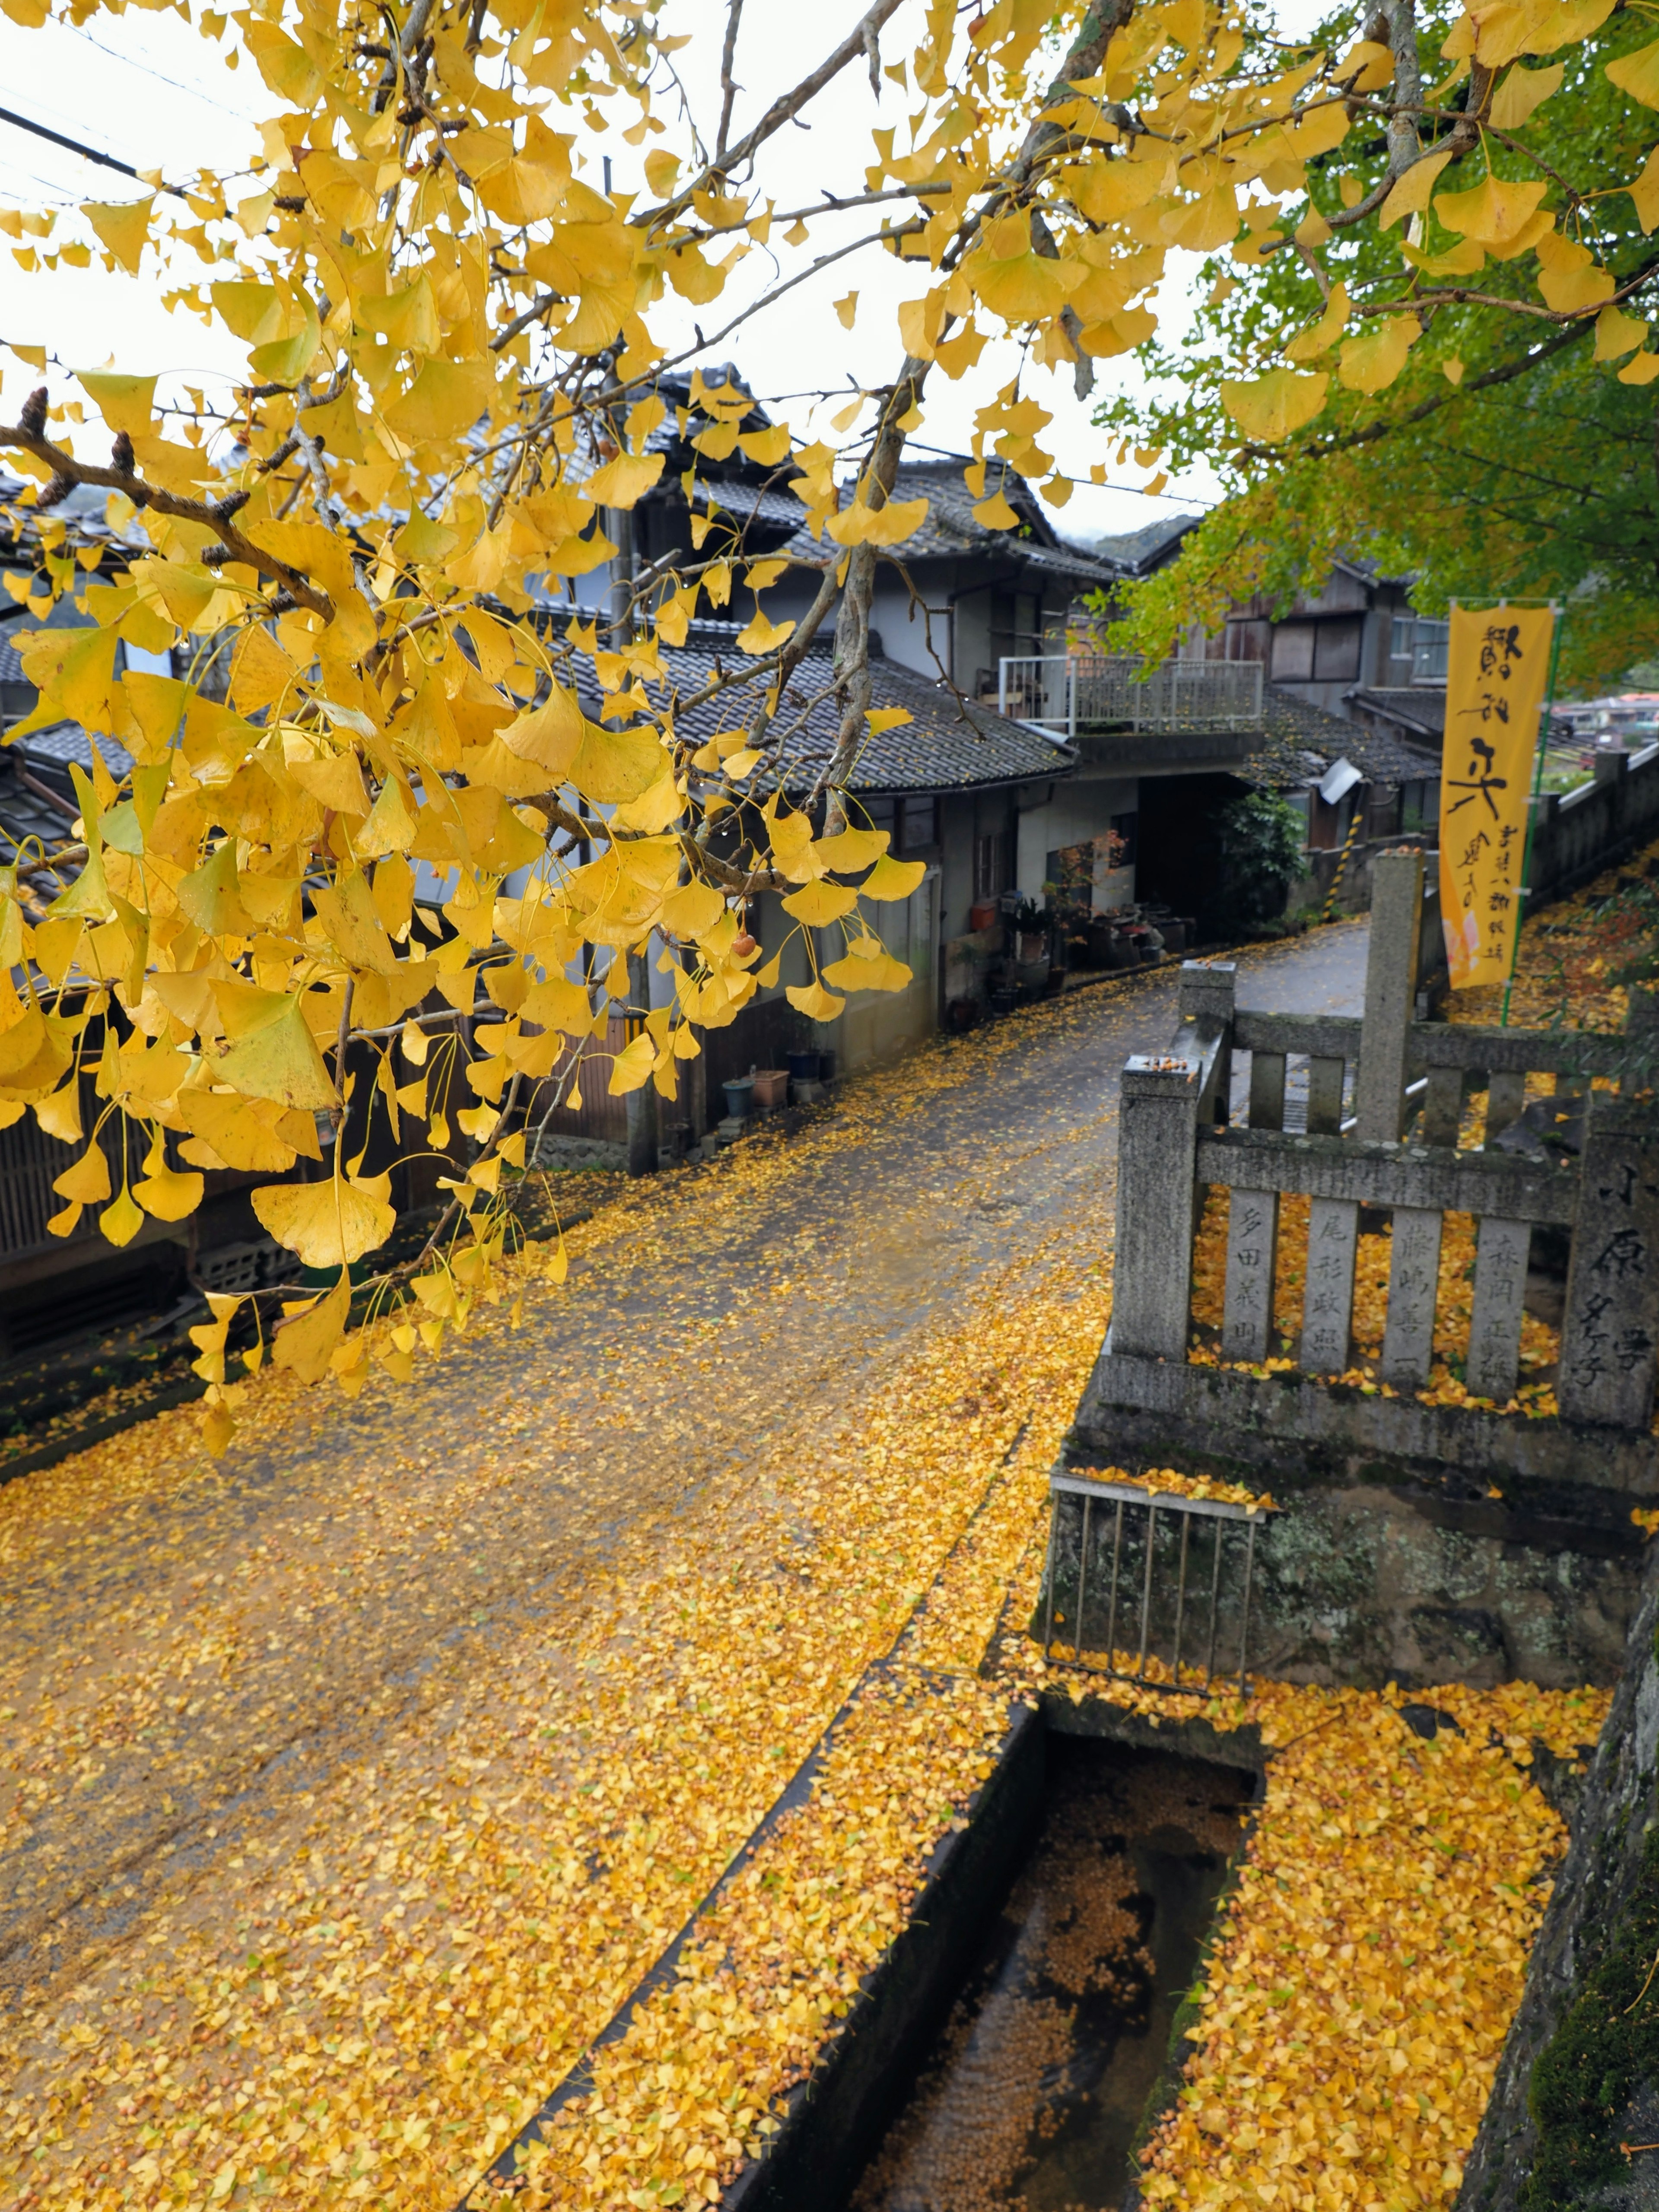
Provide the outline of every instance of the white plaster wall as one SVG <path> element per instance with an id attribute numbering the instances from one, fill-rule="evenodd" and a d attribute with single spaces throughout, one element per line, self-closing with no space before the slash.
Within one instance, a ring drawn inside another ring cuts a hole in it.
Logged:
<path id="1" fill-rule="evenodd" d="M 1048 852 L 1064 846 L 1080 842 L 1109 830 L 1114 815 L 1139 811 L 1139 779 L 1103 778 L 1082 778 L 1054 785 L 1048 802 L 1019 815 L 1017 856 L 1017 883 L 1022 896 L 1041 900 Z M 1133 898 L 1133 869 L 1120 869 L 1109 880 L 1114 894 L 1105 903 L 1123 903 Z"/>

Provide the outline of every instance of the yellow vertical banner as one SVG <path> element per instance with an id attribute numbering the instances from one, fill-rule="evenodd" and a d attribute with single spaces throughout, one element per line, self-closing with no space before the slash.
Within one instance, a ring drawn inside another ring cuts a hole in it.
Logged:
<path id="1" fill-rule="evenodd" d="M 1441 901 L 1452 988 L 1498 984 L 1509 978 L 1514 955 L 1539 717 L 1547 678 L 1554 615 L 1551 608 L 1500 606 L 1478 611 L 1455 607 L 1451 610 L 1440 820 Z"/>

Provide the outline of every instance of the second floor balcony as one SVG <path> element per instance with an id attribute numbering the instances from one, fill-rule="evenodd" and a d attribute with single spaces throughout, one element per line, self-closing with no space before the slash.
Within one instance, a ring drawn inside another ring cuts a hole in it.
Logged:
<path id="1" fill-rule="evenodd" d="M 1257 732 L 1262 726 L 1264 670 L 1261 662 L 1172 659 L 1151 666 L 1139 655 L 1079 653 L 1003 658 L 999 664 L 998 708 L 1001 714 L 1073 742 L 1099 734 L 1234 737 Z"/>

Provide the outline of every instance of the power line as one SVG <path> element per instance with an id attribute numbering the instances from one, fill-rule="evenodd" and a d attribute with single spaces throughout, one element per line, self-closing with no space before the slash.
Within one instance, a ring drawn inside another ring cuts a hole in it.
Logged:
<path id="1" fill-rule="evenodd" d="M 145 63 L 105 46 L 78 25 L 67 27 L 100 53 L 123 65 L 138 70 L 161 82 L 179 90 L 241 123 L 251 125 L 254 118 L 241 113 L 196 88 L 166 75 Z"/>
<path id="2" fill-rule="evenodd" d="M 135 168 L 116 158 L 87 146 L 43 125 L 0 106 L 0 120 L 57 145 L 94 163 L 116 171 L 140 182 L 146 181 Z M 176 188 L 162 185 L 159 189 L 181 199 L 186 196 Z"/>

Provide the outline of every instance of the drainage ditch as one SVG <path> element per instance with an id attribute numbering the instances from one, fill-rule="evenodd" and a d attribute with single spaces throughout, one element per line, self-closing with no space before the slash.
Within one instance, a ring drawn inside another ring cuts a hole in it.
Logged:
<path id="1" fill-rule="evenodd" d="M 1176 2011 L 1193 1981 L 1255 1782 L 1239 1770 L 1097 1740 L 1048 1735 L 1040 1816 L 1030 1847 L 1002 1897 L 986 1898 L 976 1943 L 964 1948 L 966 1974 L 942 2027 L 909 2060 L 908 2090 L 842 2203 L 846 2212 L 1106 2212 L 1122 2202 L 1142 2115 L 1164 2063 Z"/>

